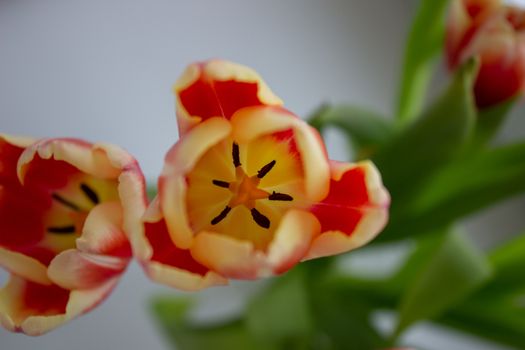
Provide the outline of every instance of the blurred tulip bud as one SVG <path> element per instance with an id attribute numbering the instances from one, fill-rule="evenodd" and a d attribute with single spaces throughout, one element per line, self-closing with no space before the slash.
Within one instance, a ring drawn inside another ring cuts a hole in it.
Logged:
<path id="1" fill-rule="evenodd" d="M 446 47 L 447 60 L 449 68 L 453 70 L 472 57 L 478 57 L 481 63 L 474 89 L 476 103 L 479 108 L 486 108 L 502 102 L 522 93 L 525 89 L 525 11 L 516 7 L 506 6 L 497 0 L 454 0 L 451 5 L 447 26 Z"/>

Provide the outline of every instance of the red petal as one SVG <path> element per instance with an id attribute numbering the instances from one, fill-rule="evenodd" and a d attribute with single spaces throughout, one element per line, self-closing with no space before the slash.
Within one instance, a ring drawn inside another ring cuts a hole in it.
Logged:
<path id="1" fill-rule="evenodd" d="M 66 186 L 71 176 L 80 172 L 77 168 L 63 161 L 59 161 L 54 159 L 42 159 L 40 156 L 36 155 L 29 164 L 24 179 L 24 185 L 30 187 L 40 187 L 52 190 Z"/>
<path id="2" fill-rule="evenodd" d="M 17 183 L 13 181 L 5 182 L 0 179 L 0 245 L 12 249 L 24 248 L 32 245 L 38 242 L 43 238 L 45 230 L 44 231 L 43 215 L 44 211 L 48 209 L 51 203 L 50 199 L 44 200 L 38 192 L 23 188 Z"/>
<path id="3" fill-rule="evenodd" d="M 188 250 L 181 249 L 175 246 L 170 237 L 164 219 L 154 223 L 145 223 L 145 233 L 153 250 L 153 254 L 151 260 L 195 273 L 203 276 L 210 270 L 196 261 L 195 261 Z"/>
<path id="4" fill-rule="evenodd" d="M 25 148 L 15 146 L 10 144 L 4 140 L 0 136 L 0 177 L 1 181 L 8 179 L 16 180 L 17 178 L 16 171 L 18 159 Z"/>
<path id="5" fill-rule="evenodd" d="M 55 285 L 46 286 L 28 281 L 26 281 L 22 299 L 23 303 L 22 307 L 28 310 L 31 315 L 45 315 L 64 314 L 66 311 L 66 306 L 69 299 L 70 291 L 59 287 Z"/>
<path id="6" fill-rule="evenodd" d="M 43 193 L 30 188 L 23 188 L 18 180 L 16 173 L 17 163 L 18 159 L 24 148 L 14 146 L 0 138 L 0 245 L 12 249 L 27 247 L 32 245 L 41 240 L 44 234 L 43 213 L 51 204 L 50 199 L 45 197 Z"/>
<path id="7" fill-rule="evenodd" d="M 95 288 L 108 281 L 122 274 L 126 268 L 129 260 L 80 252 L 74 249 L 70 249 L 57 255 L 50 265 L 48 271 L 49 278 L 55 283 L 61 287 L 73 290 L 78 289 L 82 289 Z"/>
<path id="8" fill-rule="evenodd" d="M 478 74 L 474 89 L 475 93 L 476 101 L 477 106 L 481 108 L 489 107 L 507 100 L 517 95 L 525 87 L 525 57 L 516 52 L 516 54 L 506 55 L 502 52 L 501 60 L 496 62 L 487 63 L 482 60 L 482 64 Z M 510 63 L 506 57 L 515 57 Z"/>
<path id="9" fill-rule="evenodd" d="M 289 147 L 290 153 L 297 157 L 301 157 L 295 140 L 295 135 L 293 129 L 289 129 L 284 131 L 275 133 L 274 132 L 273 137 L 282 142 L 287 142 L 289 143 Z"/>
<path id="10" fill-rule="evenodd" d="M 192 116 L 197 116 L 205 120 L 212 117 L 222 116 L 228 119 L 240 108 L 262 104 L 257 95 L 258 87 L 256 83 L 239 82 L 234 80 L 222 81 L 216 81 L 207 79 L 202 73 L 200 79 L 196 81 L 186 89 L 180 91 L 179 95 L 181 103 L 188 113 Z"/>
<path id="11" fill-rule="evenodd" d="M 352 233 L 363 216 L 363 209 L 369 202 L 366 178 L 366 174 L 363 168 L 356 167 L 344 173 L 340 180 L 330 179 L 330 191 L 327 197 L 321 202 L 312 207 L 311 211 L 317 217 L 321 224 L 321 232 L 332 231 L 341 231 L 348 234 Z"/>

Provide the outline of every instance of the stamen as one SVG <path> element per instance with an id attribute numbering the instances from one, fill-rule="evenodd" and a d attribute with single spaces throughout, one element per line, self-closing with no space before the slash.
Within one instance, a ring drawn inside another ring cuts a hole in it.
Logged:
<path id="1" fill-rule="evenodd" d="M 58 194 L 57 193 L 53 193 L 52 196 L 53 199 L 65 206 L 75 211 L 80 211 L 80 208 L 76 204 L 69 201 L 64 198 Z"/>
<path id="2" fill-rule="evenodd" d="M 270 200 L 279 201 L 293 201 L 293 197 L 287 194 L 281 193 L 276 193 L 274 190 L 273 193 L 269 195 L 268 199 Z"/>
<path id="3" fill-rule="evenodd" d="M 228 214 L 231 210 L 232 208 L 228 206 L 226 206 L 220 214 L 214 218 L 211 222 L 212 225 L 215 225 L 222 221 L 224 219 L 225 219 Z"/>
<path id="4" fill-rule="evenodd" d="M 257 177 L 261 179 L 262 178 L 269 172 L 271 171 L 274 166 L 275 166 L 276 162 L 277 161 L 273 160 L 272 161 L 261 168 L 258 172 Z"/>
<path id="5" fill-rule="evenodd" d="M 232 153 L 233 163 L 235 167 L 237 167 L 241 166 L 240 159 L 239 147 L 238 144 L 234 143 L 233 144 L 232 149 Z"/>
<path id="6" fill-rule="evenodd" d="M 213 180 L 212 183 L 217 186 L 220 187 L 225 188 L 229 188 L 230 184 L 228 182 L 219 180 Z"/>
<path id="7" fill-rule="evenodd" d="M 76 229 L 75 226 L 71 225 L 70 226 L 52 227 L 48 227 L 47 230 L 49 233 L 60 234 L 68 234 L 75 233 Z"/>
<path id="8" fill-rule="evenodd" d="M 87 185 L 83 183 L 80 186 L 80 187 L 83 192 L 90 200 L 92 202 L 95 204 L 99 204 L 99 198 L 95 191 L 90 187 Z"/>
<path id="9" fill-rule="evenodd" d="M 270 226 L 270 220 L 264 215 L 260 213 L 257 209 L 253 208 L 251 210 L 252 217 L 255 222 L 260 226 L 263 228 L 268 229 Z"/>

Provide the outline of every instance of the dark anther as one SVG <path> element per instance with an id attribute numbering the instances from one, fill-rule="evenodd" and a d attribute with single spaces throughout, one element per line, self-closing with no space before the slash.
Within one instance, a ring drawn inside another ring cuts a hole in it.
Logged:
<path id="1" fill-rule="evenodd" d="M 52 196 L 53 199 L 65 206 L 75 211 L 80 211 L 80 208 L 75 204 L 67 200 L 59 195 L 55 193 L 53 193 Z"/>
<path id="2" fill-rule="evenodd" d="M 257 177 L 261 179 L 262 178 L 269 172 L 270 172 L 273 167 L 275 166 L 276 162 L 277 161 L 273 160 L 272 161 L 261 168 L 258 172 Z"/>
<path id="3" fill-rule="evenodd" d="M 75 233 L 76 229 L 75 230 L 75 226 L 71 225 L 71 226 L 50 227 L 46 228 L 49 233 L 60 234 L 68 234 Z"/>
<path id="4" fill-rule="evenodd" d="M 220 214 L 214 218 L 211 222 L 212 225 L 215 225 L 222 221 L 228 214 L 231 210 L 231 207 L 227 206 L 226 206 Z"/>
<path id="5" fill-rule="evenodd" d="M 268 199 L 270 200 L 279 201 L 293 201 L 293 197 L 287 194 L 280 193 L 276 193 L 275 190 L 273 193 L 269 195 Z"/>
<path id="6" fill-rule="evenodd" d="M 233 163 L 235 167 L 237 167 L 241 166 L 240 159 L 239 147 L 238 144 L 234 143 L 233 142 L 232 153 Z"/>
<path id="7" fill-rule="evenodd" d="M 94 190 L 86 184 L 82 183 L 80 187 L 83 192 L 90 200 L 92 202 L 97 205 L 100 201 L 98 196 Z"/>
<path id="8" fill-rule="evenodd" d="M 263 228 L 268 229 L 270 226 L 270 220 L 264 215 L 260 213 L 257 209 L 253 208 L 251 211 L 252 217 L 257 224 Z"/>
<path id="9" fill-rule="evenodd" d="M 213 180 L 212 183 L 217 186 L 220 187 L 225 188 L 229 188 L 229 184 L 230 185 L 228 182 L 219 180 Z"/>

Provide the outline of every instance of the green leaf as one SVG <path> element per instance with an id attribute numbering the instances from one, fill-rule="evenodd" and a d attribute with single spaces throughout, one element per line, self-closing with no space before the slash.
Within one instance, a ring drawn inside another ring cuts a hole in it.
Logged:
<path id="1" fill-rule="evenodd" d="M 508 197 L 516 195 L 525 191 L 525 142 L 502 147 L 475 154 L 469 158 L 461 160 L 445 168 L 421 187 L 415 199 L 410 201 L 410 206 L 405 208 L 405 217 L 394 218 L 393 228 L 407 232 L 426 231 L 434 227 L 445 225 L 475 211 L 488 206 Z"/>
<path id="2" fill-rule="evenodd" d="M 345 133 L 350 144 L 357 155 L 358 159 L 368 158 L 382 144 L 393 134 L 393 127 L 387 119 L 379 114 L 356 106 L 342 105 L 333 106 L 325 105 L 318 110 L 308 122 L 320 131 L 330 126 L 336 127 Z"/>
<path id="3" fill-rule="evenodd" d="M 384 183 L 391 193 L 394 206 L 402 202 L 402 198 L 408 195 L 415 187 L 419 183 L 456 157 L 470 140 L 475 120 L 475 111 L 472 90 L 473 81 L 477 65 L 476 61 L 468 61 L 456 74 L 454 81 L 439 99 L 418 119 L 408 127 L 403 130 L 380 150 L 373 159 L 382 174 Z"/>
<path id="4" fill-rule="evenodd" d="M 298 338 L 307 337 L 311 334 L 314 328 L 306 288 L 301 271 L 297 269 L 277 279 L 274 283 L 253 301 L 248 307 L 246 315 L 246 322 L 249 330 L 258 339 L 270 341 L 276 343 L 288 342 Z"/>
<path id="5" fill-rule="evenodd" d="M 499 130 L 507 116 L 514 106 L 518 98 L 513 98 L 490 108 L 479 111 L 476 125 L 475 136 L 472 147 L 474 149 L 482 147 L 492 140 Z"/>
<path id="6" fill-rule="evenodd" d="M 319 344 L 314 349 L 347 350 L 373 350 L 386 347 L 387 343 L 385 339 L 377 332 L 371 323 L 371 313 L 373 310 L 373 305 L 369 304 L 367 299 L 358 293 L 353 293 L 347 290 L 343 293 L 332 290 L 324 289 L 319 291 L 312 296 L 312 307 L 314 311 L 318 340 L 324 340 L 324 347 Z"/>
<path id="7" fill-rule="evenodd" d="M 147 196 L 151 201 L 157 194 L 157 189 L 156 185 L 149 184 L 147 187 Z"/>
<path id="8" fill-rule="evenodd" d="M 522 234 L 494 250 L 489 257 L 494 269 L 494 276 L 486 286 L 463 303 L 437 320 L 446 324 L 497 342 L 525 349 L 525 274 L 525 234 Z"/>
<path id="9" fill-rule="evenodd" d="M 446 234 L 430 238 L 428 239 L 436 240 L 429 245 L 425 245 L 425 260 L 420 262 L 420 269 L 413 280 L 406 287 L 406 291 L 402 297 L 399 309 L 399 321 L 396 331 L 396 336 L 416 321 L 436 317 L 458 304 L 490 278 L 491 274 L 491 268 L 487 260 L 482 253 L 475 248 L 459 233 L 452 231 Z M 429 246 L 433 247 L 432 252 L 427 251 Z M 413 259 L 408 261 L 413 264 Z"/>
<path id="10" fill-rule="evenodd" d="M 497 248 L 490 254 L 490 260 L 495 270 L 495 277 L 485 289 L 485 294 L 507 294 L 507 295 L 525 290 L 525 233 L 514 238 L 508 242 Z"/>
<path id="11" fill-rule="evenodd" d="M 468 301 L 460 307 L 452 310 L 437 321 L 452 327 L 477 335 L 477 336 L 521 349 L 525 349 L 525 303 L 516 299 L 510 300 L 496 299 L 492 298 L 477 298 Z M 525 294 L 521 297 L 525 298 Z"/>
<path id="12" fill-rule="evenodd" d="M 192 302 L 188 299 L 184 298 L 172 297 L 156 297 L 152 299 L 151 305 L 152 311 L 154 315 L 158 320 L 161 324 L 169 326 L 176 325 L 180 325 L 184 323 L 186 319 L 188 313 L 192 306 Z"/>
<path id="13" fill-rule="evenodd" d="M 400 122 L 407 122 L 418 115 L 425 100 L 428 85 L 432 75 L 435 59 L 441 52 L 443 47 L 445 27 L 444 15 L 448 4 L 448 0 L 421 0 L 420 5 L 411 27 L 405 51 L 399 99 L 397 109 L 397 116 Z"/>
<path id="14" fill-rule="evenodd" d="M 243 349 L 266 350 L 278 350 L 276 348 L 258 341 L 248 332 L 242 319 L 233 320 L 214 325 L 201 326 L 191 324 L 187 318 L 187 314 L 191 307 L 191 303 L 184 299 L 171 297 L 169 298 L 158 298 L 153 300 L 153 312 L 157 319 L 163 332 L 172 345 L 172 348 L 180 350 L 198 350 L 207 349 L 222 350 Z"/>

